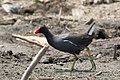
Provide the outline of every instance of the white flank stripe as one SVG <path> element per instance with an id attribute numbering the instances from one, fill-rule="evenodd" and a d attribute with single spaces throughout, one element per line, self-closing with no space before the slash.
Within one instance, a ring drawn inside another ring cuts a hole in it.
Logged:
<path id="1" fill-rule="evenodd" d="M 72 42 L 68 40 L 63 40 L 64 42 L 68 42 L 73 45 L 76 46 L 78 46 Z"/>

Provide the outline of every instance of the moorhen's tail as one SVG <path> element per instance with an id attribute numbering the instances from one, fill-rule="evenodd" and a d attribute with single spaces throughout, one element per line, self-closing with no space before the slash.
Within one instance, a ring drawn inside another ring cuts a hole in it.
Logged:
<path id="1" fill-rule="evenodd" d="M 95 25 L 94 27 L 95 23 L 94 21 L 91 25 L 91 26 L 88 31 L 87 33 L 88 35 L 92 35 L 95 29 Z"/>

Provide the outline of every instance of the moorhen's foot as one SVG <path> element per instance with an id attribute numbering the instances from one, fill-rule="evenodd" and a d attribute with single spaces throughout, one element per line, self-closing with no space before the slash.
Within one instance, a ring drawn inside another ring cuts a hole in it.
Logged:
<path id="1" fill-rule="evenodd" d="M 76 57 L 76 61 L 79 60 L 82 64 L 83 60 L 80 58 Z"/>
<path id="2" fill-rule="evenodd" d="M 92 67 L 91 69 L 86 70 L 82 70 L 72 69 L 72 70 L 69 68 L 56 69 L 56 72 L 94 72 L 96 69 L 96 67 Z"/>
<path id="3" fill-rule="evenodd" d="M 71 72 L 71 69 L 69 68 L 62 68 L 60 69 L 55 69 L 57 73 L 58 72 Z"/>
<path id="4" fill-rule="evenodd" d="M 96 70 L 96 65 L 94 64 L 92 64 L 92 68 L 91 68 L 87 71 L 91 72 L 92 70 L 92 72 Z"/>
<path id="5" fill-rule="evenodd" d="M 70 72 L 76 71 L 77 70 L 73 68 L 72 67 Z"/>
<path id="6" fill-rule="evenodd" d="M 95 66 L 93 67 L 89 70 L 91 72 L 96 70 L 96 67 Z"/>
<path id="7" fill-rule="evenodd" d="M 93 60 L 91 59 L 90 61 L 92 65 L 92 69 L 91 67 L 90 71 L 95 71 L 96 70 L 96 66 Z"/>
<path id="8" fill-rule="evenodd" d="M 92 68 L 88 70 L 90 71 L 95 71 L 96 70 L 96 66 L 94 62 L 95 61 L 91 61 L 92 67 Z"/>
<path id="9" fill-rule="evenodd" d="M 65 68 L 61 69 L 56 69 L 56 72 L 71 72 L 69 73 L 76 72 L 89 72 L 86 70 L 82 70 L 72 69 L 72 70 L 69 68 Z"/>

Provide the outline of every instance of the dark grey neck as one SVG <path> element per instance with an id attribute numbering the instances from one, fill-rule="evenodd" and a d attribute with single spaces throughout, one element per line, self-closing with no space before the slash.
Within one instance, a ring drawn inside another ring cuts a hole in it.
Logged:
<path id="1" fill-rule="evenodd" d="M 53 36 L 53 34 L 48 30 L 49 31 L 42 33 L 44 34 L 46 38 L 52 38 Z"/>
<path id="2" fill-rule="evenodd" d="M 46 35 L 45 36 L 49 44 L 52 46 L 52 44 L 50 44 L 54 42 L 54 35 L 49 31 L 46 32 L 42 34 Z"/>

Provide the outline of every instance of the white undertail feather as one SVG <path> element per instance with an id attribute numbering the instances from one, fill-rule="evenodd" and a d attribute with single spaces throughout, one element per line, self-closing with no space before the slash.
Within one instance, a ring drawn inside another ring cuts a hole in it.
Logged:
<path id="1" fill-rule="evenodd" d="M 95 24 L 94 26 L 95 22 L 93 22 L 89 30 L 88 31 L 88 35 L 92 35 L 95 29 Z"/>

